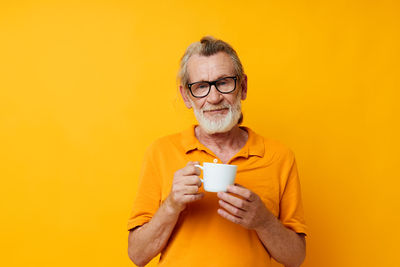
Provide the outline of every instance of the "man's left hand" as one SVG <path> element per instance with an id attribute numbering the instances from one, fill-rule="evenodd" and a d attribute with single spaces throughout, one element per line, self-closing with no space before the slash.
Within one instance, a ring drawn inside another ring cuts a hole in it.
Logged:
<path id="1" fill-rule="evenodd" d="M 218 192 L 219 204 L 223 209 L 218 209 L 218 214 L 230 221 L 234 223 L 239 224 L 248 229 L 256 230 L 262 228 L 265 224 L 274 219 L 274 215 L 267 209 L 262 201 L 259 196 L 250 190 L 239 185 L 236 184 L 228 186 L 227 192 Z M 242 197 L 242 198 L 237 197 L 227 193 L 232 193 Z"/>

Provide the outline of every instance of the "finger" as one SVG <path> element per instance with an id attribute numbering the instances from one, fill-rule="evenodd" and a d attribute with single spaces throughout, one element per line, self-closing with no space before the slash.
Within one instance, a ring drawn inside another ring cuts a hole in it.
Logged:
<path id="1" fill-rule="evenodd" d="M 219 205 L 231 214 L 237 217 L 242 218 L 244 217 L 245 213 L 244 211 L 231 205 L 228 203 L 222 200 L 219 200 Z"/>
<path id="2" fill-rule="evenodd" d="M 199 200 L 204 197 L 204 194 L 202 193 L 197 193 L 199 194 L 185 195 L 184 194 L 183 199 L 185 203 L 188 203 L 193 202 Z"/>
<path id="3" fill-rule="evenodd" d="M 219 215 L 228 220 L 232 222 L 237 224 L 241 224 L 241 220 L 240 218 L 228 213 L 228 212 L 222 209 L 218 209 L 217 211 Z"/>
<path id="4" fill-rule="evenodd" d="M 250 201 L 254 201 L 255 199 L 254 193 L 248 189 L 240 185 L 236 184 L 234 185 L 229 185 L 227 188 L 227 192 L 233 193 L 237 195 L 241 196 L 247 200 Z"/>
<path id="5" fill-rule="evenodd" d="M 183 194 L 184 192 L 184 195 L 190 195 L 197 194 L 199 189 L 199 187 L 197 186 L 185 186 L 184 190 Z"/>
<path id="6" fill-rule="evenodd" d="M 196 172 L 195 174 L 199 176 L 201 173 L 201 169 L 199 167 L 195 166 Z"/>
<path id="7" fill-rule="evenodd" d="M 189 167 L 191 164 L 192 166 L 196 165 L 200 165 L 200 162 L 198 161 L 192 161 L 188 163 Z M 196 175 L 200 175 L 201 173 L 201 172 L 200 168 L 195 166 Z"/>
<path id="8" fill-rule="evenodd" d="M 201 163 L 197 161 L 189 161 L 185 167 L 191 166 L 198 165 Z"/>
<path id="9" fill-rule="evenodd" d="M 188 164 L 187 166 L 182 169 L 182 175 L 200 175 L 201 173 L 199 168 L 194 166 L 194 164 Z"/>
<path id="10" fill-rule="evenodd" d="M 195 185 L 199 187 L 201 186 L 201 181 L 199 177 L 194 175 L 190 175 L 192 176 L 185 176 L 181 178 L 182 184 L 187 185 Z"/>
<path id="11" fill-rule="evenodd" d="M 244 210 L 248 209 L 247 208 L 247 204 L 248 202 L 237 197 L 236 197 L 224 192 L 218 192 L 217 196 L 222 200 L 237 208 Z"/>

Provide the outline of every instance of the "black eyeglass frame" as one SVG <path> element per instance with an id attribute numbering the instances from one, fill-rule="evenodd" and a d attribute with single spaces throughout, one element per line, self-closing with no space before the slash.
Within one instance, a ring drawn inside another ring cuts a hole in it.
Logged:
<path id="1" fill-rule="evenodd" d="M 203 98 L 207 96 L 210 93 L 212 85 L 214 85 L 217 91 L 222 94 L 228 94 L 233 92 L 234 90 L 235 92 L 238 77 L 236 76 L 228 76 L 230 77 L 225 77 L 218 79 L 214 81 L 202 81 L 191 83 L 187 85 L 192 96 L 196 98 Z M 234 80 L 235 84 L 234 88 L 231 91 L 227 92 L 223 92 L 219 90 L 216 84 L 218 82 L 226 78 L 230 78 Z M 195 96 L 192 91 L 191 88 L 194 84 L 198 84 L 201 83 L 208 83 L 209 87 L 207 94 L 206 94 L 203 96 Z"/>

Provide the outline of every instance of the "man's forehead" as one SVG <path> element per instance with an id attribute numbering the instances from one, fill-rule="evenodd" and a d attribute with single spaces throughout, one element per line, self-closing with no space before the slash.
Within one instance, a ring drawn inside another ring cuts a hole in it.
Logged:
<path id="1" fill-rule="evenodd" d="M 187 68 L 190 80 L 196 79 L 197 80 L 201 80 L 217 79 L 223 76 L 228 75 L 235 75 L 235 68 L 232 59 L 229 55 L 224 52 L 220 52 L 210 56 L 206 56 L 195 54 L 189 58 Z"/>

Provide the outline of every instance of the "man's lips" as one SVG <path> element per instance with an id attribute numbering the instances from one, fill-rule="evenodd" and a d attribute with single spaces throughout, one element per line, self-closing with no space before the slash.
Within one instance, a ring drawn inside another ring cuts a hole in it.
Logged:
<path id="1" fill-rule="evenodd" d="M 224 112 L 228 110 L 228 108 L 220 108 L 222 109 L 207 110 L 203 111 L 206 113 L 220 113 Z"/>

